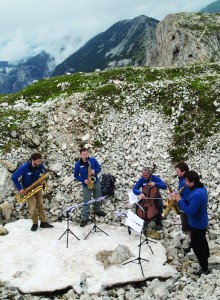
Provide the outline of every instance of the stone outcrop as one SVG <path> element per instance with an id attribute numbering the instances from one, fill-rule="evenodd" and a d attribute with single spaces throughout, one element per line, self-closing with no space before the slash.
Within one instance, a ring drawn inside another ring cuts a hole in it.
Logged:
<path id="1" fill-rule="evenodd" d="M 156 32 L 156 42 L 149 53 L 146 64 L 150 66 L 180 66 L 186 64 L 191 64 L 197 62 L 204 63 L 218 61 L 220 58 L 220 14 L 204 14 L 182 13 L 178 14 L 170 14 L 166 16 L 164 20 L 159 23 Z"/>
<path id="2" fill-rule="evenodd" d="M 6 221 L 8 221 L 10 219 L 12 211 L 13 211 L 14 207 L 13 205 L 5 201 L 5 202 L 0 205 L 0 211 L 1 211 L 3 216 Z"/>
<path id="3" fill-rule="evenodd" d="M 11 174 L 8 170 L 8 167 L 11 166 L 12 168 L 13 164 L 9 162 L 8 161 L 8 165 L 6 168 L 5 164 L 0 162 L 0 198 L 0 204 L 2 203 L 9 198 L 14 188 L 11 179 Z"/>
<path id="4" fill-rule="evenodd" d="M 96 259 L 100 261 L 101 261 L 105 268 L 106 268 L 112 265 L 119 264 L 129 259 L 135 255 L 133 254 L 132 254 L 130 250 L 127 246 L 123 245 L 118 245 L 116 249 L 111 251 L 106 251 L 108 250 L 100 251 L 98 254 L 97 252 Z"/>

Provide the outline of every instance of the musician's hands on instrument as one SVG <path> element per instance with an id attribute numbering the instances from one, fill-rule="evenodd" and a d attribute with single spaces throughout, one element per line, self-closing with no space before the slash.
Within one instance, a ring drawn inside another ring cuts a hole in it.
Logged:
<path id="1" fill-rule="evenodd" d="M 91 170 L 90 174 L 93 175 L 95 175 L 95 171 L 93 170 Z"/>
<path id="2" fill-rule="evenodd" d="M 146 199 L 146 197 L 142 192 L 140 195 L 141 200 L 142 199 Z"/>
<path id="3" fill-rule="evenodd" d="M 177 202 L 181 200 L 181 197 L 179 193 L 176 193 L 175 198 L 175 199 Z"/>
<path id="4" fill-rule="evenodd" d="M 173 198 L 175 198 L 176 194 L 176 192 L 174 190 L 171 194 L 170 192 L 170 197 Z"/>
<path id="5" fill-rule="evenodd" d="M 90 182 L 86 179 L 84 182 L 86 185 Z"/>
<path id="6" fill-rule="evenodd" d="M 23 189 L 21 189 L 20 192 L 20 194 L 25 195 L 27 192 Z"/>
<path id="7" fill-rule="evenodd" d="M 154 187 L 155 186 L 155 182 L 151 182 L 153 181 L 149 182 L 149 186 Z"/>

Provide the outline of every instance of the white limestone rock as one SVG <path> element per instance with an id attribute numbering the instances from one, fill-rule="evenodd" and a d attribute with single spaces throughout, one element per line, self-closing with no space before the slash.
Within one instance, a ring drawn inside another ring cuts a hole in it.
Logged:
<path id="1" fill-rule="evenodd" d="M 12 211 L 13 211 L 14 207 L 13 205 L 5 201 L 5 202 L 0 205 L 0 209 L 3 216 L 6 221 L 8 221 L 10 219 Z"/>

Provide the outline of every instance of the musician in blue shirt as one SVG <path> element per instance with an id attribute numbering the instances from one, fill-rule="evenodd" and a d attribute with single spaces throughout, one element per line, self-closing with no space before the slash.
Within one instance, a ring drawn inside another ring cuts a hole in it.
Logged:
<path id="1" fill-rule="evenodd" d="M 142 176 L 137 182 L 133 188 L 133 193 L 136 195 L 140 196 L 141 199 L 145 199 L 146 197 L 143 192 L 142 190 L 148 183 L 150 187 L 156 186 L 159 189 L 167 189 L 166 183 L 162 181 L 159 176 L 152 174 L 152 177 L 151 174 L 151 168 L 147 167 L 149 168 L 143 168 L 142 171 Z M 155 222 L 156 224 L 156 228 L 157 230 L 161 230 L 163 225 L 162 224 L 162 220 L 163 204 L 160 193 L 158 198 L 156 201 L 156 205 L 158 210 L 158 214 Z M 151 176 L 151 180 L 149 183 L 150 178 Z"/>
<path id="2" fill-rule="evenodd" d="M 42 162 L 42 155 L 39 153 L 33 153 L 30 160 L 21 165 L 12 175 L 12 180 L 15 186 L 22 195 L 24 195 L 27 193 L 25 189 L 30 186 L 39 179 L 41 174 L 47 172 Z M 28 198 L 27 201 L 29 208 L 31 219 L 32 217 L 33 224 L 30 231 L 36 231 L 38 228 L 38 214 L 41 221 L 40 228 L 51 228 L 54 226 L 47 222 L 45 210 L 43 204 L 43 198 L 42 189 L 33 195 Z M 22 178 L 20 183 L 19 178 Z"/>
<path id="3" fill-rule="evenodd" d="M 81 227 L 84 227 L 88 222 L 89 216 L 89 212 L 90 204 L 86 204 L 87 202 L 91 200 L 92 194 L 94 199 L 98 198 L 102 196 L 100 181 L 98 175 L 101 171 L 101 167 L 96 158 L 92 157 L 90 157 L 87 149 L 86 148 L 82 148 L 81 150 L 80 148 L 80 159 L 75 163 L 74 168 L 74 176 L 77 180 L 78 181 L 82 183 L 83 193 L 83 197 L 85 205 L 83 206 L 82 211 L 82 220 L 80 224 Z M 105 218 L 106 214 L 103 210 L 102 212 L 100 205 L 100 202 L 95 202 L 94 205 L 94 211 L 97 216 L 101 216 Z M 93 188 L 91 189 L 88 188 L 88 175 L 93 175 L 95 180 Z M 91 169 L 90 174 L 88 174 L 89 169 L 89 165 Z"/>
<path id="4" fill-rule="evenodd" d="M 208 202 L 208 194 L 206 189 L 202 182 L 200 182 L 200 178 L 198 174 L 194 171 L 187 171 L 184 176 L 186 184 L 189 187 L 190 193 L 189 197 L 187 199 L 181 198 L 180 194 L 176 194 L 176 199 L 182 211 L 186 213 L 188 217 L 188 221 L 191 229 L 191 237 L 192 247 L 195 254 L 199 262 L 201 269 L 197 272 L 195 274 L 200 276 L 202 274 L 206 275 L 210 273 L 208 267 L 208 259 L 210 255 L 208 243 L 206 239 L 206 233 L 208 225 L 208 214 L 207 210 Z"/>
<path id="5" fill-rule="evenodd" d="M 181 198 L 186 199 L 189 197 L 190 191 L 185 181 L 184 175 L 189 169 L 188 165 L 185 162 L 181 161 L 175 166 L 176 172 L 176 174 L 179 180 L 178 189 L 179 190 L 181 190 L 180 194 L 181 196 Z M 189 226 L 187 214 L 183 212 L 182 211 L 180 216 L 182 227 L 182 231 L 187 234 L 188 234 L 189 240 L 189 244 L 184 250 L 185 254 L 187 254 L 191 249 L 191 239 L 190 226 Z"/>

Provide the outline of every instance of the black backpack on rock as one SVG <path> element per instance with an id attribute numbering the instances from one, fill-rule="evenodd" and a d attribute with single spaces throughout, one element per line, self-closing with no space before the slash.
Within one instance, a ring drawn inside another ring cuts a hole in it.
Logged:
<path id="1" fill-rule="evenodd" d="M 103 174 L 101 178 L 101 188 L 102 196 L 114 196 L 114 191 L 116 187 L 115 186 L 115 181 L 116 181 L 114 176 L 110 174 Z"/>

